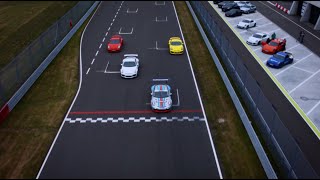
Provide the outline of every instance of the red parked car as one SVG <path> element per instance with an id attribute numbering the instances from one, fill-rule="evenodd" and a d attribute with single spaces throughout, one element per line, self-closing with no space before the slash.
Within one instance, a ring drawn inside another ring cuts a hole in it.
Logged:
<path id="1" fill-rule="evenodd" d="M 262 52 L 268 54 L 274 54 L 280 51 L 286 50 L 285 49 L 286 43 L 286 39 L 277 38 L 273 40 L 272 40 L 268 43 L 264 42 L 260 43 L 262 44 Z"/>
<path id="2" fill-rule="evenodd" d="M 119 35 L 113 35 L 109 41 L 107 47 L 108 52 L 118 52 L 120 51 L 122 46 L 123 46 L 123 38 Z"/>

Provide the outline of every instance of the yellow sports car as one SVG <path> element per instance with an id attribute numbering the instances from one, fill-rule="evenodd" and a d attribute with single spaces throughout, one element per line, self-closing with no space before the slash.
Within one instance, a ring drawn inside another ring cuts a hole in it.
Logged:
<path id="1" fill-rule="evenodd" d="M 171 37 L 169 40 L 169 44 L 168 42 L 170 54 L 183 54 L 184 49 L 182 39 L 181 41 L 180 37 Z"/>

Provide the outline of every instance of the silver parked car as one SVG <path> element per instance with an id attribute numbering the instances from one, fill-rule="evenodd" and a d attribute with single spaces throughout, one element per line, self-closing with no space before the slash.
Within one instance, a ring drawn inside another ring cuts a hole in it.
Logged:
<path id="1" fill-rule="evenodd" d="M 256 11 L 256 6 L 252 5 L 243 5 L 245 6 L 240 6 L 240 11 L 241 9 L 242 13 L 246 14 L 253 13 Z"/>

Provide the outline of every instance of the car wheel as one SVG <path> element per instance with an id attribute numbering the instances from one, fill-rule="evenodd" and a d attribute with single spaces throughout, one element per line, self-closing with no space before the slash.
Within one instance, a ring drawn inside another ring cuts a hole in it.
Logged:
<path id="1" fill-rule="evenodd" d="M 260 42 L 259 40 L 258 45 L 261 45 L 261 41 Z"/>
<path id="2" fill-rule="evenodd" d="M 256 27 L 256 23 L 255 23 L 253 27 Z"/>
<path id="3" fill-rule="evenodd" d="M 246 29 L 248 29 L 248 26 L 246 26 Z"/>

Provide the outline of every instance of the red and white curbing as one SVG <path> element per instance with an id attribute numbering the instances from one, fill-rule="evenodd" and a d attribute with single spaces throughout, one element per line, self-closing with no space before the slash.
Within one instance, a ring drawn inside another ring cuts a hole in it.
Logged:
<path id="1" fill-rule="evenodd" d="M 276 2 L 275 6 L 286 13 L 289 14 L 289 9 L 287 9 L 279 4 L 277 3 Z"/>

